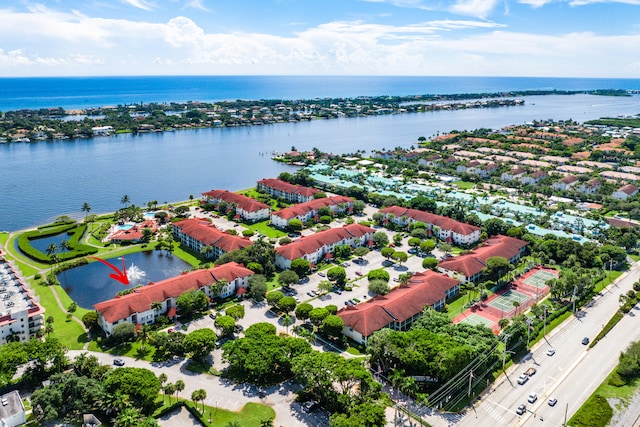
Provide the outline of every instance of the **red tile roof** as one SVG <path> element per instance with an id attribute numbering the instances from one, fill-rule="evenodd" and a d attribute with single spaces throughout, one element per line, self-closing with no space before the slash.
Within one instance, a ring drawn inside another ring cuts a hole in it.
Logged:
<path id="1" fill-rule="evenodd" d="M 443 275 L 429 270 L 413 275 L 406 286 L 398 287 L 385 296 L 378 296 L 366 302 L 339 311 L 337 315 L 342 318 L 344 325 L 350 327 L 366 337 L 394 322 L 403 322 L 422 311 L 426 307 L 432 305 L 446 297 L 446 291 L 458 285 L 459 281 Z"/>
<path id="2" fill-rule="evenodd" d="M 316 211 L 322 207 L 335 206 L 335 205 L 351 203 L 354 202 L 352 198 L 344 196 L 334 196 L 311 200 L 310 201 L 294 205 L 289 207 L 272 213 L 274 215 L 284 219 L 290 219 L 305 215 L 312 211 Z"/>
<path id="3" fill-rule="evenodd" d="M 213 225 L 207 221 L 201 219 L 194 218 L 187 219 L 174 223 L 173 226 L 185 234 L 207 246 L 214 246 L 219 248 L 226 252 L 230 252 L 237 249 L 241 249 L 249 246 L 253 243 L 247 238 L 229 234 L 218 229 Z"/>
<path id="4" fill-rule="evenodd" d="M 316 189 L 307 187 L 299 185 L 295 185 L 279 179 L 275 178 L 265 178 L 257 182 L 269 188 L 287 193 L 294 194 L 299 194 L 304 197 L 311 197 L 319 191 Z"/>
<path id="5" fill-rule="evenodd" d="M 568 185 L 578 181 L 578 179 L 576 176 L 570 175 L 561 179 L 560 182 L 561 182 Z"/>
<path id="6" fill-rule="evenodd" d="M 635 187 L 637 186 L 630 184 L 628 184 L 618 189 L 617 191 L 619 191 L 631 196 L 632 195 L 636 194 L 638 191 L 638 187 Z"/>
<path id="7" fill-rule="evenodd" d="M 508 260 L 519 254 L 522 248 L 529 244 L 528 242 L 518 239 L 502 235 L 498 235 L 489 239 L 481 246 L 474 250 L 460 256 L 447 259 L 439 263 L 437 267 L 450 271 L 455 271 L 464 274 L 467 278 L 481 272 L 486 265 L 486 260 L 491 257 L 500 256 Z"/>
<path id="8" fill-rule="evenodd" d="M 380 212 L 386 215 L 391 214 L 398 218 L 405 216 L 415 220 L 436 226 L 443 230 L 450 230 L 460 235 L 469 235 L 481 229 L 480 228 L 472 225 L 454 220 L 448 217 L 435 214 L 419 210 L 395 206 L 391 206 L 380 210 Z"/>
<path id="9" fill-rule="evenodd" d="M 343 240 L 355 237 L 361 237 L 369 233 L 373 233 L 375 230 L 369 227 L 358 224 L 352 224 L 339 228 L 334 228 L 311 235 L 303 237 L 287 245 L 276 248 L 276 252 L 281 256 L 287 259 L 292 260 L 303 257 L 304 255 L 316 252 L 320 248 L 326 245 L 330 245 Z"/>
<path id="10" fill-rule="evenodd" d="M 95 304 L 94 308 L 110 323 L 127 318 L 134 313 L 140 313 L 150 310 L 153 302 L 161 302 L 171 298 L 175 298 L 187 292 L 199 289 L 213 284 L 224 279 L 228 282 L 254 274 L 254 272 L 235 262 L 231 262 L 211 269 L 192 271 L 154 283 L 150 283 L 137 289 L 132 293 Z"/>
<path id="11" fill-rule="evenodd" d="M 247 212 L 256 212 L 265 209 L 270 209 L 269 205 L 267 205 L 252 198 L 225 190 L 213 190 L 202 193 L 202 195 L 210 199 L 222 200 L 228 203 L 235 203 L 238 207 Z"/>

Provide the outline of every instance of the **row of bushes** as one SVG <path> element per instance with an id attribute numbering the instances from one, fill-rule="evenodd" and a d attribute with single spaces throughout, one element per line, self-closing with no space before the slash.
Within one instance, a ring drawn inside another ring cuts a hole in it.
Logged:
<path id="1" fill-rule="evenodd" d="M 92 254 L 97 253 L 97 248 L 79 243 L 79 241 L 86 231 L 88 225 L 84 224 L 78 225 L 74 223 L 68 223 L 62 225 L 43 228 L 26 232 L 20 235 L 18 239 L 18 246 L 21 252 L 30 258 L 38 262 L 50 264 L 54 262 L 53 254 L 49 255 L 42 252 L 31 245 L 31 240 L 54 236 L 66 232 L 71 235 L 68 241 L 70 251 L 56 253 L 57 261 L 64 261 Z"/>

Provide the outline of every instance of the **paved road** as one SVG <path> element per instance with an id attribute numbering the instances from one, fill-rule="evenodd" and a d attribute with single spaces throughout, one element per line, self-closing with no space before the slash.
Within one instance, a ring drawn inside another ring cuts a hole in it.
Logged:
<path id="1" fill-rule="evenodd" d="M 551 333 L 532 349 L 533 358 L 512 367 L 496 381 L 495 387 L 468 411 L 460 422 L 460 426 L 486 426 L 505 425 L 530 426 L 534 425 L 561 426 L 565 418 L 569 419 L 611 371 L 616 364 L 619 353 L 632 342 L 640 339 L 640 329 L 636 326 L 640 319 L 640 311 L 636 308 L 631 315 L 627 315 L 604 339 L 591 349 L 581 343 L 583 336 L 593 339 L 619 307 L 619 294 L 627 292 L 640 277 L 640 265 L 634 265 L 631 271 L 597 297 L 593 306 L 582 310 L 578 317 L 572 317 Z M 525 385 L 518 385 L 516 379 L 528 366 L 536 366 L 537 372 Z M 440 417 L 430 417 L 429 422 L 436 426 L 449 425 Z M 519 404 L 527 404 L 527 413 L 520 417 L 514 412 Z M 538 400 L 532 404 L 526 401 L 531 392 L 538 394 Z M 550 396 L 556 397 L 559 402 L 551 408 L 547 403 Z M 546 352 L 550 346 L 557 350 L 555 355 L 547 357 Z"/>

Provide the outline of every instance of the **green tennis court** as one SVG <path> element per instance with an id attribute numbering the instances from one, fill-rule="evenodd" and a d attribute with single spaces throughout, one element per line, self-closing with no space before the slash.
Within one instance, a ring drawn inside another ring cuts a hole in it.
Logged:
<path id="1" fill-rule="evenodd" d="M 462 324 L 463 323 L 469 324 L 474 326 L 478 325 L 482 325 L 486 326 L 490 328 L 493 324 L 494 322 L 489 319 L 486 318 L 475 313 L 470 313 L 469 315 L 465 316 L 464 320 L 462 320 Z"/>
<path id="2" fill-rule="evenodd" d="M 491 306 L 504 311 L 508 311 L 514 308 L 513 302 L 517 301 L 518 303 L 522 303 L 530 298 L 530 296 L 513 290 L 509 290 L 504 293 L 500 295 L 494 300 L 489 303 Z"/>
<path id="3" fill-rule="evenodd" d="M 554 279 L 558 276 L 549 271 L 543 270 L 539 270 L 532 275 L 523 281 L 528 285 L 533 286 L 540 288 L 545 287 L 548 280 Z"/>

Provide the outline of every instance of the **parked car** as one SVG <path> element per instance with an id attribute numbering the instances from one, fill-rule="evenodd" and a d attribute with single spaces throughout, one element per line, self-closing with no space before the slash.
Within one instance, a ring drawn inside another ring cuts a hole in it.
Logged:
<path id="1" fill-rule="evenodd" d="M 212 320 L 215 320 L 216 319 L 216 315 L 213 313 L 209 313 L 208 317 L 209 316 Z"/>
<path id="2" fill-rule="evenodd" d="M 349 267 L 349 263 L 347 262 L 343 262 L 342 265 L 342 267 Z"/>
<path id="3" fill-rule="evenodd" d="M 310 412 L 317 408 L 319 404 L 318 403 L 317 401 L 313 400 L 305 402 L 302 405 L 303 409 L 307 412 Z"/>
<path id="4" fill-rule="evenodd" d="M 326 274 L 323 272 L 318 272 L 318 275 L 321 277 L 326 277 Z"/>
<path id="5" fill-rule="evenodd" d="M 554 406 L 557 404 L 557 398 L 553 397 L 551 397 L 548 401 L 548 405 L 553 407 Z"/>
<path id="6" fill-rule="evenodd" d="M 523 404 L 522 404 L 517 407 L 516 412 L 519 415 L 523 415 L 526 411 L 526 406 Z"/>
<path id="7" fill-rule="evenodd" d="M 555 353 L 555 349 L 551 348 L 549 348 L 546 353 L 548 357 L 549 356 L 553 356 Z"/>
<path id="8" fill-rule="evenodd" d="M 113 365 L 118 366 L 124 366 L 125 364 L 124 360 L 120 358 L 115 358 L 113 361 Z"/>
<path id="9" fill-rule="evenodd" d="M 536 393 L 534 392 L 532 392 L 528 397 L 528 402 L 531 403 L 532 403 L 536 402 L 538 397 Z"/>

